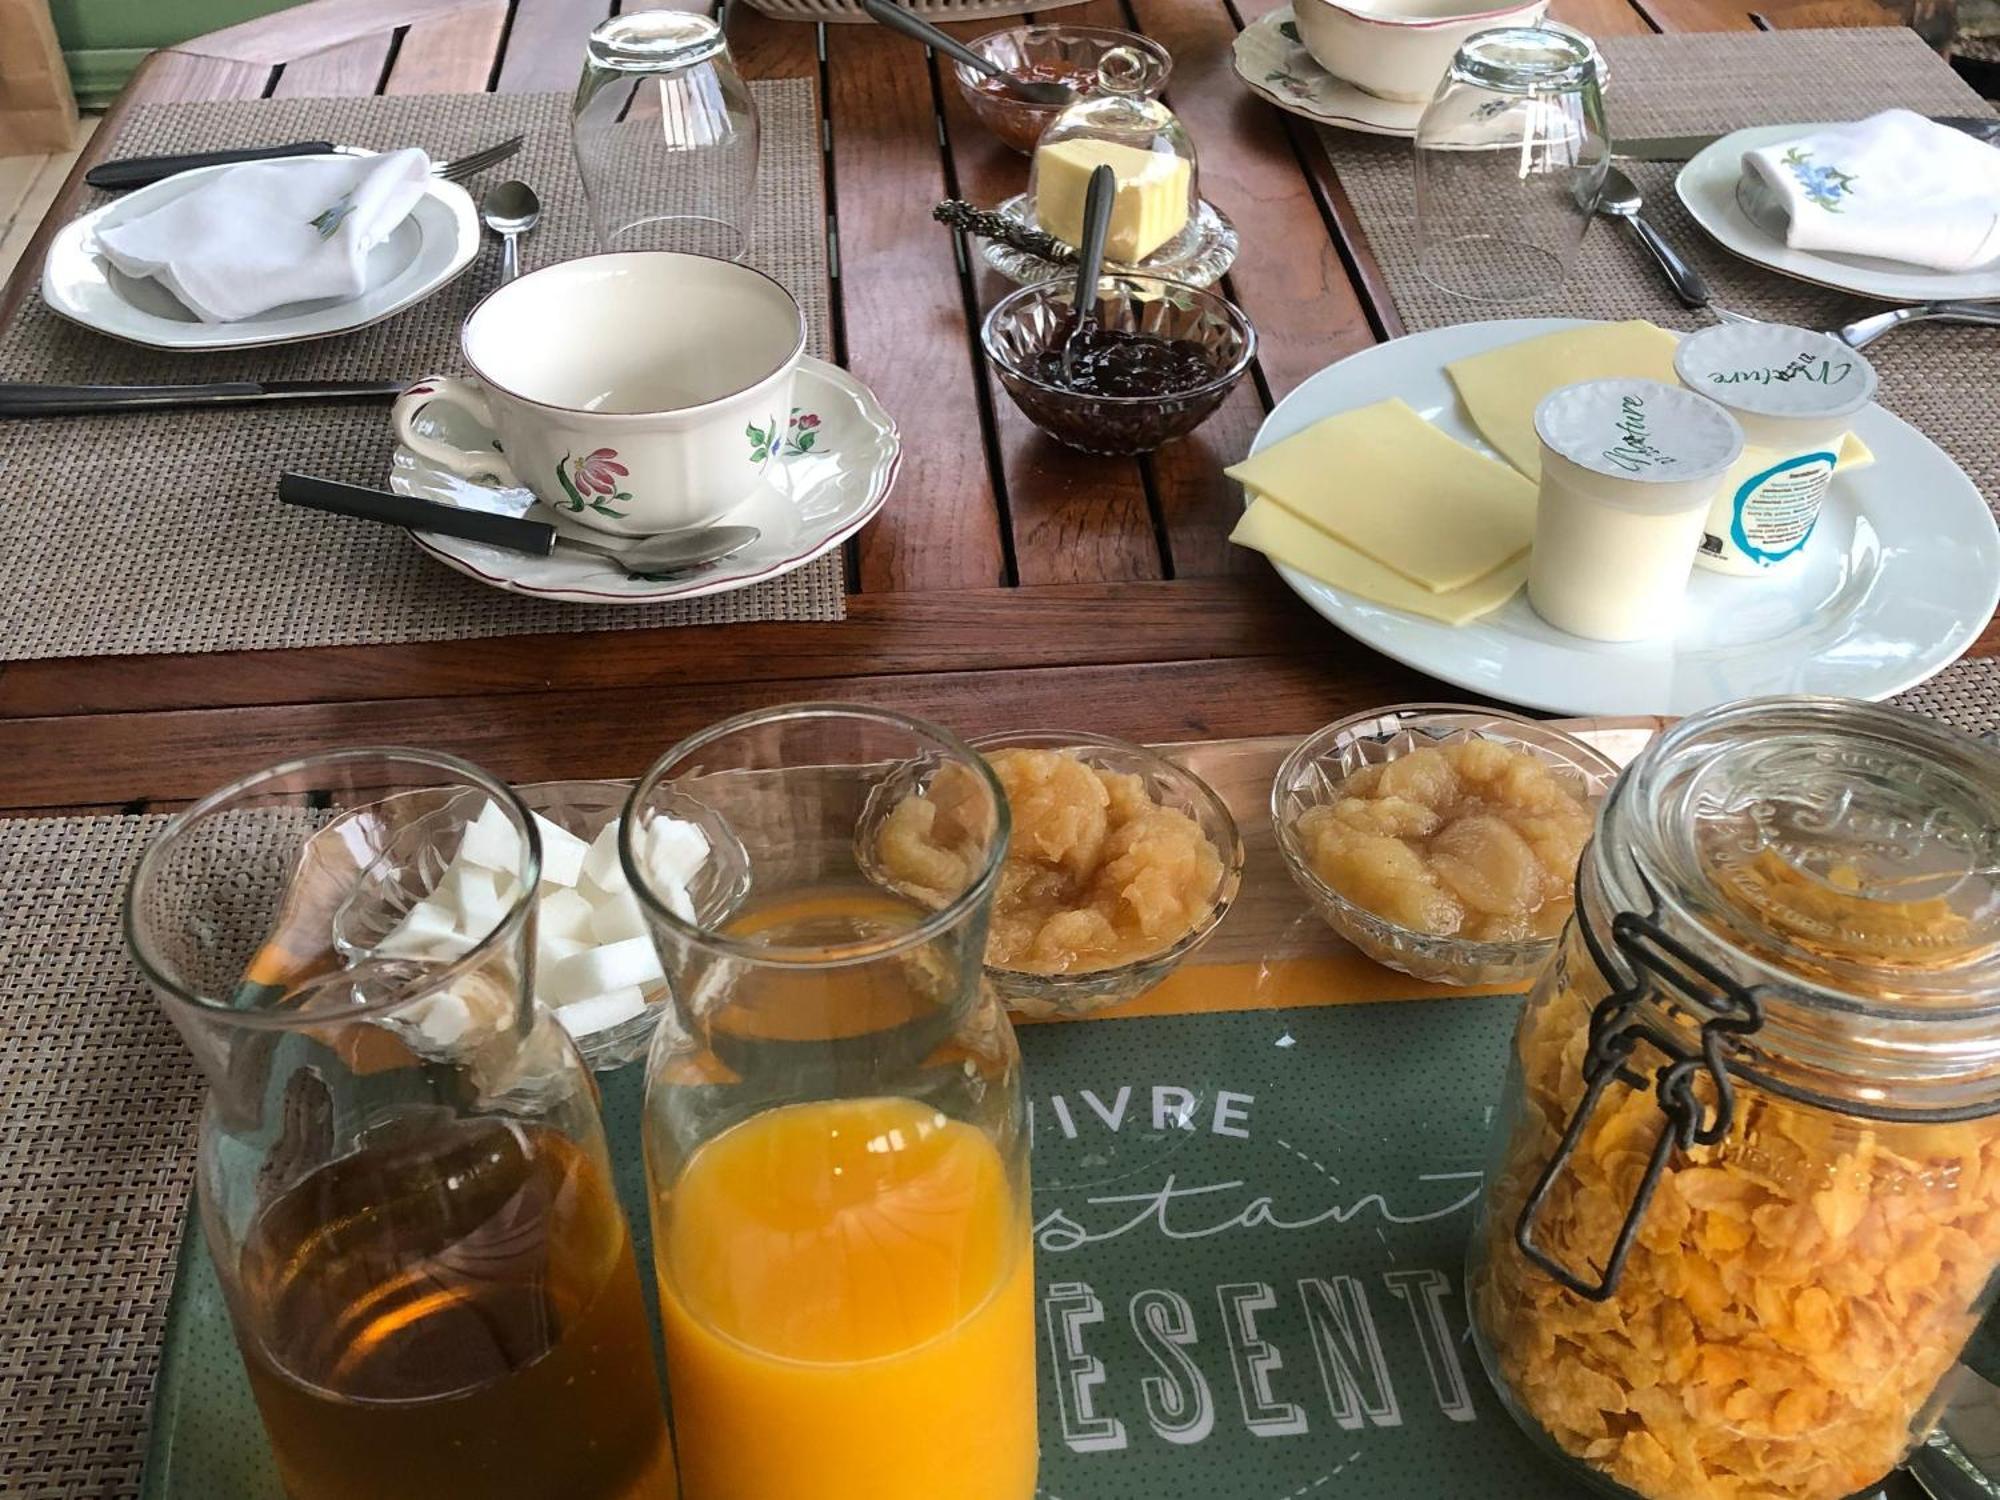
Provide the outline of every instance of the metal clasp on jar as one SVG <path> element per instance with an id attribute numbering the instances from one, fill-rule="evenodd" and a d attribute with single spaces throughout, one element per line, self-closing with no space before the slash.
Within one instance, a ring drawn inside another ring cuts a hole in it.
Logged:
<path id="1" fill-rule="evenodd" d="M 1665 932 L 1654 917 L 1621 911 L 1611 921 L 1612 943 L 1627 965 L 1617 966 L 1588 921 L 1578 927 L 1598 969 L 1617 987 L 1593 1008 L 1583 1069 L 1586 1088 L 1516 1221 L 1514 1240 L 1524 1256 L 1567 1289 L 1592 1301 L 1605 1301 L 1613 1295 L 1643 1217 L 1674 1150 L 1721 1142 L 1734 1122 L 1735 1098 L 1727 1061 L 1738 1040 L 1760 1029 L 1764 1013 L 1757 994 Z M 1642 1039 L 1673 1060 L 1656 1071 L 1652 1084 L 1665 1121 L 1601 1274 L 1594 1283 L 1563 1265 L 1534 1241 L 1534 1221 L 1573 1155 L 1602 1096 L 1615 1080 L 1637 1090 L 1648 1083 L 1628 1062 Z M 1639 1011 L 1656 984 L 1707 1012 L 1696 1046 L 1662 1027 L 1648 1025 Z M 1694 1082 L 1701 1071 L 1712 1079 L 1716 1099 L 1707 1119 Z M 1630 977 L 1619 984 L 1622 967 L 1629 967 Z"/>

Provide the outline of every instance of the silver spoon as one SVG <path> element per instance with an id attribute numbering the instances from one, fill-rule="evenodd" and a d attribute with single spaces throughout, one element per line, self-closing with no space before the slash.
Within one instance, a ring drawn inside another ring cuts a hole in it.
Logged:
<path id="1" fill-rule="evenodd" d="M 1060 356 L 1065 385 L 1076 386 L 1076 363 L 1085 331 L 1096 328 L 1096 310 L 1104 253 L 1117 186 L 1114 170 L 1107 164 L 1099 164 L 1092 173 L 1086 192 L 1077 281 L 1073 295 L 1071 321 Z"/>
<path id="2" fill-rule="evenodd" d="M 1657 263 L 1678 300 L 1689 309 L 1705 309 L 1725 321 L 1751 321 L 1714 303 L 1709 287 L 1698 271 L 1683 259 L 1643 215 L 1644 201 L 1641 191 L 1628 175 L 1615 166 L 1608 166 L 1595 205 L 1597 213 L 1623 220 Z"/>
<path id="3" fill-rule="evenodd" d="M 535 227 L 541 214 L 541 204 L 534 190 L 525 181 L 509 180 L 490 187 L 482 199 L 481 214 L 483 224 L 503 240 L 503 254 L 501 278 L 503 283 L 514 279 L 521 274 L 519 239 Z"/>
<path id="4" fill-rule="evenodd" d="M 628 574 L 653 576 L 689 571 L 727 558 L 760 540 L 761 530 L 750 525 L 712 526 L 701 530 L 643 538 L 620 548 L 559 533 L 555 544 L 557 549 L 582 551 L 614 562 Z"/>
<path id="5" fill-rule="evenodd" d="M 1022 102 L 1063 109 L 1080 97 L 1076 90 L 1060 83 L 1020 78 L 892 0 L 861 0 L 862 9 L 875 21 L 914 38 L 991 78 L 998 80 L 1009 93 Z"/>

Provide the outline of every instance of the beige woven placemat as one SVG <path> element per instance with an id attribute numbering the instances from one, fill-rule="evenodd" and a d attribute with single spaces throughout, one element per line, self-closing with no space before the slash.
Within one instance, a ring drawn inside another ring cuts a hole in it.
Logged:
<path id="1" fill-rule="evenodd" d="M 277 475 L 287 467 L 363 483 L 384 483 L 392 447 L 385 403 L 363 403 L 0 422 L 0 474 L 6 475 L 10 525 L 0 529 L 0 659 L 344 645 L 753 620 L 838 619 L 844 614 L 843 561 L 837 552 L 770 584 L 686 603 L 618 608 L 555 603 L 499 592 L 443 568 L 394 531 L 278 505 Z M 542 222 L 523 244 L 529 267 L 586 253 L 595 246 L 569 143 L 567 95 L 476 95 L 248 101 L 161 105 L 133 111 L 110 148 L 114 156 L 322 138 L 375 148 L 417 143 L 444 158 L 520 131 L 526 146 L 502 171 L 533 183 L 545 203 Z M 313 343 L 246 352 L 188 355 L 142 350 L 72 326 L 32 296 L 0 338 L 0 379 L 132 383 L 242 378 L 396 379 L 458 369 L 457 329 L 467 310 L 497 282 L 498 246 L 489 239 L 473 269 L 422 304 L 371 328 Z M 781 279 L 805 307 L 817 355 L 831 352 L 820 128 L 813 84 L 795 80 L 753 83 L 764 130 L 752 262 Z"/>
<path id="2" fill-rule="evenodd" d="M 1861 116 L 1896 104 L 1929 113 L 1984 113 L 1989 107 L 1908 30 L 1859 29 L 1611 38 L 1601 43 L 1611 75 L 1606 106 L 1614 138 L 1719 132 L 1761 124 Z M 1322 129 L 1323 144 L 1345 188 L 1404 325 L 1412 331 L 1492 317 L 1570 316 L 1610 319 L 1642 318 L 1688 330 L 1709 320 L 1680 308 L 1644 251 L 1618 226 L 1598 220 L 1588 232 L 1576 269 L 1558 293 L 1540 303 L 1474 304 L 1441 291 L 1420 276 L 1410 144 Z M 1881 376 L 1879 400 L 1949 452 L 2000 510 L 2000 346 L 1991 329 L 1925 323 L 1893 334 L 1866 351 Z M 1706 239 L 1672 191 L 1679 163 L 1620 162 L 1644 193 L 1650 219 L 1707 278 L 1718 303 L 1752 315 L 1807 327 L 1832 328 L 1883 306 L 1785 278 L 1735 258 Z M 1917 706 L 1951 722 L 2000 696 L 2000 663 L 1963 662 L 1913 694 Z"/>

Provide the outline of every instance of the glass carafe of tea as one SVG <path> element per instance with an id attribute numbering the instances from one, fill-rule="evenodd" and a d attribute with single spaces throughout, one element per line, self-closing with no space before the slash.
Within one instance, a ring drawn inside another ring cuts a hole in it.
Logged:
<path id="1" fill-rule="evenodd" d="M 173 820 L 141 859 L 126 897 L 127 938 L 136 960 L 210 1078 L 196 1170 L 200 1217 L 281 1479 L 292 1500 L 493 1499 L 651 1500 L 676 1494 L 670 1444 L 628 1228 L 616 1200 L 591 1077 L 561 1026 L 531 998 L 539 846 L 532 816 L 506 785 L 453 758 L 408 750 L 354 750 L 278 765 L 220 790 Z"/>
<path id="2" fill-rule="evenodd" d="M 794 705 L 735 718 L 675 746 L 637 785 L 620 833 L 625 862 L 674 992 L 649 1054 L 644 1133 L 654 1249 L 684 1491 L 690 1500 L 812 1496 L 816 1500 L 1031 1500 L 1037 1466 L 1033 1294 L 1027 1147 L 1015 1036 L 982 971 L 988 921 L 1009 827 L 1004 794 L 989 767 L 956 736 L 898 714 L 836 705 Z M 742 843 L 749 871 L 741 900 L 720 921 L 698 922 L 650 870 L 690 800 Z"/>

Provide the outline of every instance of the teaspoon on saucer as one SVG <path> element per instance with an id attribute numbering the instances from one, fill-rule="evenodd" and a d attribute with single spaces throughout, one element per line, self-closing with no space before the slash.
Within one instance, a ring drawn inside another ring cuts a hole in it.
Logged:
<path id="1" fill-rule="evenodd" d="M 652 578 L 692 570 L 725 559 L 758 541 L 762 533 L 753 526 L 727 525 L 632 539 L 624 543 L 579 539 L 543 522 L 458 507 L 383 490 L 287 472 L 280 477 L 279 499 L 287 504 L 453 536 L 536 556 L 547 556 L 557 549 L 582 552 L 608 559 L 630 575 Z"/>

